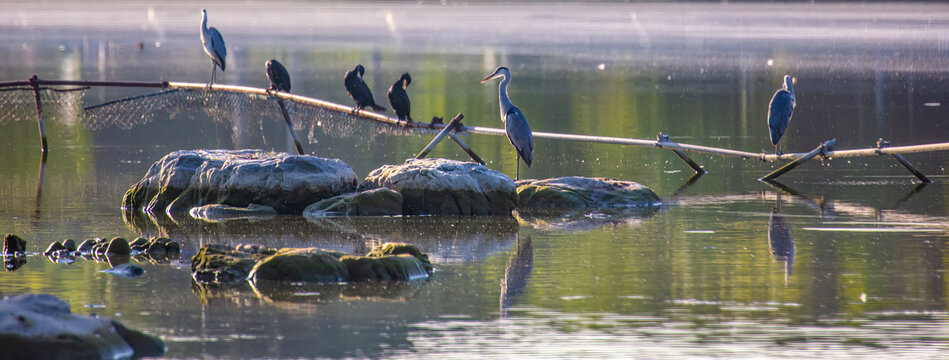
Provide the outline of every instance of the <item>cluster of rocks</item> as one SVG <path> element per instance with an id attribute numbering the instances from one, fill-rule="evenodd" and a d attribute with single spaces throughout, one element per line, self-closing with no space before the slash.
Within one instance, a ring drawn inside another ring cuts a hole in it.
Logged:
<path id="1" fill-rule="evenodd" d="M 2 359 L 136 359 L 146 357 L 155 357 L 163 355 L 166 349 L 165 344 L 158 338 L 127 328 L 117 321 L 106 317 L 77 315 L 72 313 L 68 304 L 49 294 L 25 294 L 7 298 L 0 301 L 0 341 L 3 345 Z"/>
<path id="2" fill-rule="evenodd" d="M 78 256 L 99 261 L 105 261 L 117 257 L 136 257 L 156 261 L 160 261 L 175 258 L 180 254 L 180 245 L 176 242 L 164 237 L 154 237 L 150 239 L 139 237 L 131 242 L 121 237 L 116 237 L 110 240 L 99 238 L 86 240 L 77 246 L 74 240 L 68 239 L 61 242 L 52 242 L 43 253 L 53 262 L 70 263 Z"/>
<path id="3" fill-rule="evenodd" d="M 654 207 L 661 201 L 651 190 L 635 182 L 598 178 L 571 177 L 515 182 L 502 173 L 474 163 L 443 159 L 410 159 L 399 165 L 386 165 L 372 171 L 357 187 L 357 178 L 351 167 L 338 159 L 328 159 L 307 155 L 293 155 L 252 150 L 195 150 L 172 152 L 151 166 L 146 175 L 125 194 L 122 205 L 126 212 L 144 211 L 153 214 L 190 213 L 193 217 L 205 219 L 281 214 L 303 214 L 308 217 L 429 215 L 494 215 L 509 216 L 514 208 L 569 208 Z"/>
<path id="4" fill-rule="evenodd" d="M 221 245 L 213 245 L 202 247 L 192 258 L 192 275 L 197 282 L 230 283 L 247 280 L 257 283 L 269 281 L 312 282 L 348 282 L 374 280 L 381 281 L 399 280 L 403 281 L 427 278 L 432 273 L 433 268 L 426 254 L 413 245 L 401 243 L 387 243 L 376 246 L 365 256 L 357 256 L 337 251 L 314 248 L 285 248 L 281 249 L 265 248 L 254 245 L 241 245 L 235 248 Z"/>

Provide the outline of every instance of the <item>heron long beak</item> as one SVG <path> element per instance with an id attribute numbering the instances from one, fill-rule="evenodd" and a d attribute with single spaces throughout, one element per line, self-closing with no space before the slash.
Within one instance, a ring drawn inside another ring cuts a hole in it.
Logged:
<path id="1" fill-rule="evenodd" d="M 497 78 L 501 76 L 500 74 L 494 73 L 485 78 L 481 81 L 482 84 L 490 80 Z"/>

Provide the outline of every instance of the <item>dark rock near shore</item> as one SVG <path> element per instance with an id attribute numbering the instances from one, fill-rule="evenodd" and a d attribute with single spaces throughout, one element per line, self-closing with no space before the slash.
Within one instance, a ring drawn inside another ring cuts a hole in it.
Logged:
<path id="1" fill-rule="evenodd" d="M 12 234 L 6 234 L 4 237 L 3 254 L 7 256 L 20 256 L 25 254 L 26 250 L 26 241 L 16 235 Z"/>
<path id="2" fill-rule="evenodd" d="M 51 295 L 41 294 L 26 294 L 13 297 L 0 301 L 0 347 L 3 359 L 101 359 L 154 357 L 164 355 L 165 345 L 160 339 L 127 328 L 118 322 L 109 318 L 72 314 L 68 304 Z"/>
<path id="3" fill-rule="evenodd" d="M 320 201 L 309 206 L 304 210 L 303 215 L 309 217 L 367 216 L 395 216 L 402 215 L 403 199 L 401 194 L 391 189 L 383 187 L 366 191 L 341 195 Z"/>
<path id="4" fill-rule="evenodd" d="M 128 241 L 125 238 L 117 237 L 110 240 L 105 250 L 105 253 L 111 255 L 130 255 L 131 251 Z"/>
<path id="5" fill-rule="evenodd" d="M 504 174 L 475 163 L 444 159 L 410 159 L 399 165 L 386 165 L 371 172 L 360 186 L 360 190 L 366 190 L 387 187 L 400 193 L 403 198 L 402 212 L 406 215 L 498 215 L 509 216 L 515 205 L 515 191 L 514 182 Z"/>
<path id="6" fill-rule="evenodd" d="M 248 276 L 256 282 L 271 280 L 299 282 L 338 282 L 345 281 L 349 278 L 346 266 L 339 261 L 340 253 L 314 248 L 305 248 L 303 249 L 282 249 L 258 262 Z"/>
<path id="7" fill-rule="evenodd" d="M 152 213 L 186 213 L 192 208 L 210 204 L 220 204 L 238 207 L 246 207 L 251 204 L 270 206 L 280 213 L 301 213 L 306 206 L 318 201 L 355 190 L 357 178 L 350 166 L 339 160 L 320 158 L 315 156 L 265 152 L 261 150 L 182 150 L 170 153 L 152 165 L 144 177 L 127 191 L 123 200 L 123 206 L 127 212 L 143 210 Z"/>
<path id="8" fill-rule="evenodd" d="M 539 180 L 523 180 L 518 182 L 517 193 L 519 207 L 528 208 L 637 208 L 658 206 L 662 201 L 652 190 L 640 184 L 635 182 L 601 178 L 592 178 L 572 176 Z"/>

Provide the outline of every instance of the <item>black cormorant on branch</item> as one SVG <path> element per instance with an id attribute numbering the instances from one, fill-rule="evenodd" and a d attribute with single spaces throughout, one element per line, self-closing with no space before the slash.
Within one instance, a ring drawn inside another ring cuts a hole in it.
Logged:
<path id="1" fill-rule="evenodd" d="M 408 73 L 404 73 L 389 89 L 387 95 L 391 106 L 400 121 L 404 121 L 410 123 L 413 121 L 410 115 L 411 106 L 409 97 L 406 90 L 412 80 L 410 75 Z"/>
<path id="2" fill-rule="evenodd" d="M 290 76 L 286 68 L 281 63 L 274 59 L 266 61 L 266 74 L 271 83 L 269 91 L 274 91 L 289 92 L 291 88 L 291 81 Z"/>
<path id="3" fill-rule="evenodd" d="M 344 83 L 347 91 L 356 103 L 355 111 L 362 110 L 367 106 L 379 111 L 384 111 L 387 109 L 375 103 L 371 91 L 362 78 L 365 72 L 365 68 L 360 64 L 355 67 L 351 70 L 347 72 L 344 78 Z"/>

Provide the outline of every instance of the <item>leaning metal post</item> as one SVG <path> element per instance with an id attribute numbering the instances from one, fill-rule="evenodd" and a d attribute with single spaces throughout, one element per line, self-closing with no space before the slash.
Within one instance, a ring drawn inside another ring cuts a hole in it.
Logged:
<path id="1" fill-rule="evenodd" d="M 924 183 L 932 183 L 932 180 L 925 176 L 922 172 L 917 169 L 907 160 L 900 154 L 894 153 L 889 154 L 921 181 Z M 890 145 L 890 143 L 881 137 L 877 142 L 877 148 L 881 149 Z"/>
<path id="2" fill-rule="evenodd" d="M 45 122 L 43 114 L 42 109 L 41 99 L 39 91 L 38 76 L 34 74 L 28 81 L 33 90 L 36 106 L 37 112 L 37 116 L 39 131 L 41 139 L 42 150 L 44 153 L 48 152 L 48 145 L 46 131 L 45 126 Z"/>
<path id="3" fill-rule="evenodd" d="M 837 142 L 835 138 L 830 140 L 826 141 L 810 152 L 772 172 L 759 179 L 758 180 L 767 182 L 773 180 L 782 175 L 790 171 L 801 164 L 820 154 L 825 154 L 828 152 L 833 150 L 833 147 Z"/>
<path id="4" fill-rule="evenodd" d="M 679 150 L 675 149 L 671 149 L 676 155 L 684 161 L 694 170 L 696 174 L 704 174 L 708 171 L 706 171 L 683 152 Z M 663 143 L 669 143 L 669 137 L 671 137 L 667 134 L 659 133 L 657 135 L 657 141 L 655 146 L 661 148 L 663 147 Z"/>
<path id="5" fill-rule="evenodd" d="M 465 143 L 454 133 L 452 133 L 448 136 L 457 143 L 473 160 L 481 165 L 487 164 Z"/>
<path id="6" fill-rule="evenodd" d="M 464 117 L 463 114 L 459 113 L 452 119 L 448 125 L 444 127 L 440 133 L 414 158 L 421 159 L 425 157 L 441 140 L 449 134 L 460 124 L 460 120 Z"/>

